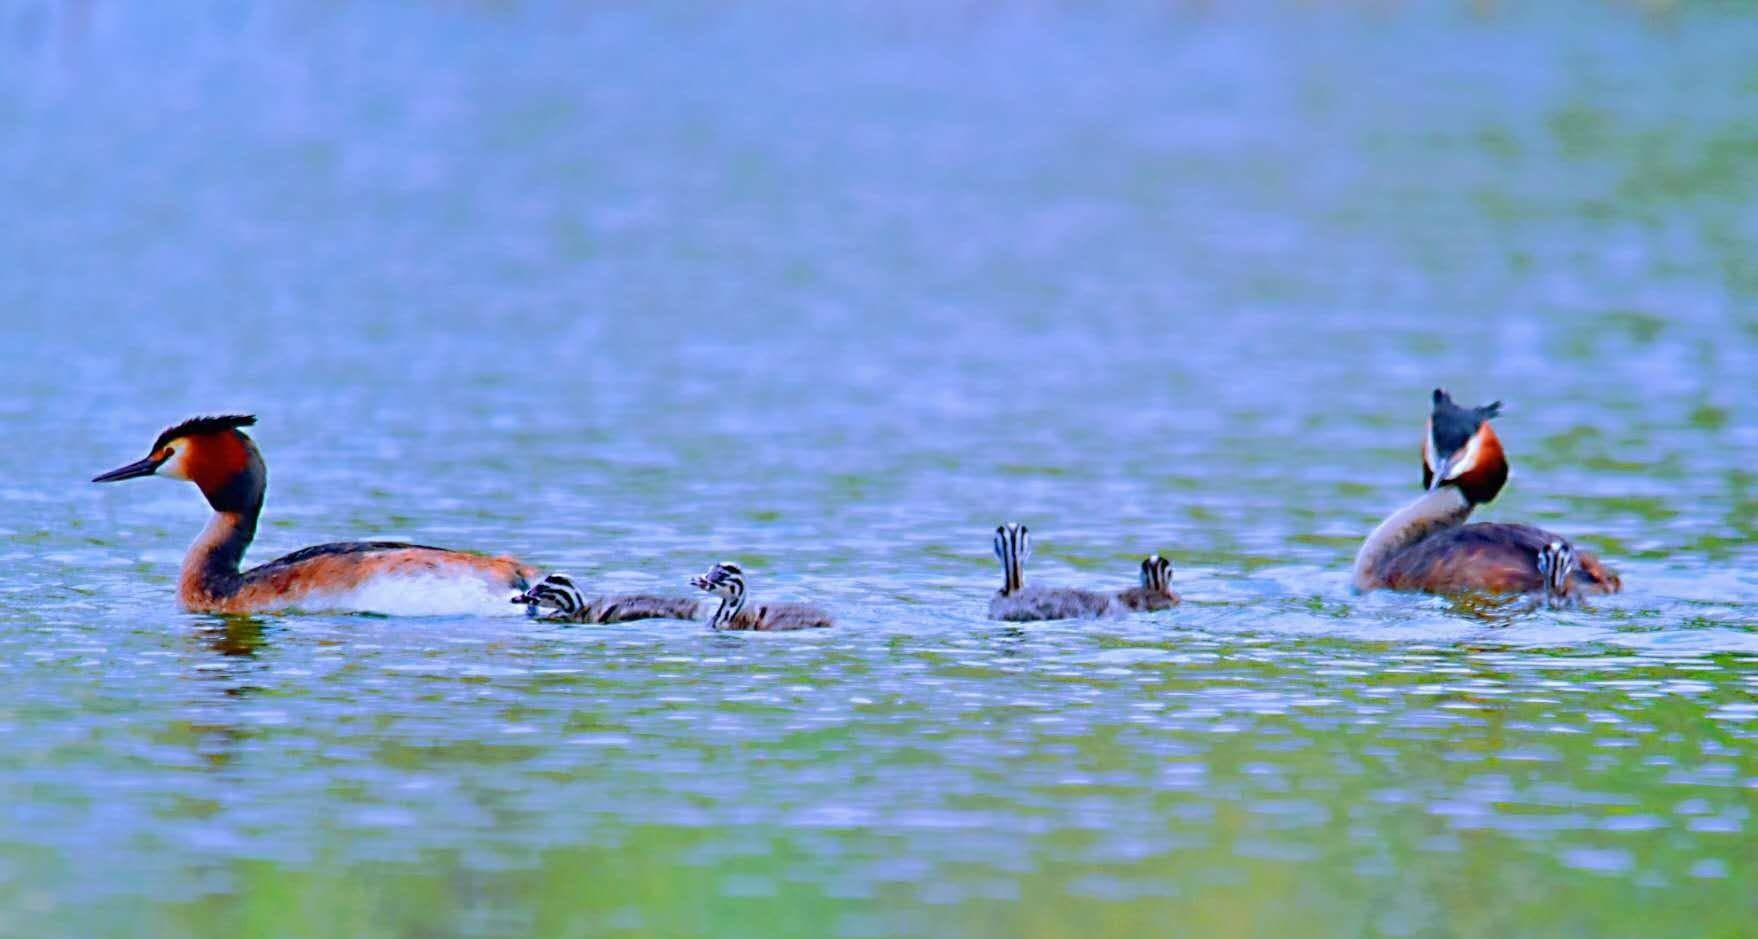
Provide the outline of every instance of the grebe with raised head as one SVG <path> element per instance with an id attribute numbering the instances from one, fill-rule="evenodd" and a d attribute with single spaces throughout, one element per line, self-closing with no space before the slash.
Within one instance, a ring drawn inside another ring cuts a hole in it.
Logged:
<path id="1" fill-rule="evenodd" d="M 368 589 L 401 580 L 421 583 L 429 596 L 420 605 L 422 613 L 455 612 L 434 604 L 457 604 L 459 613 L 504 608 L 507 596 L 525 590 L 535 570 L 513 559 L 389 541 L 331 543 L 306 548 L 248 570 L 239 569 L 245 553 L 255 536 L 267 486 L 267 468 L 253 440 L 241 430 L 256 423 L 253 415 L 224 415 L 189 419 L 160 433 L 145 458 L 95 477 L 94 482 L 104 483 L 155 475 L 195 483 L 214 511 L 209 523 L 188 551 L 179 577 L 179 600 L 191 612 L 235 614 L 292 609 L 356 610 L 375 606 L 361 601 Z"/>
<path id="2" fill-rule="evenodd" d="M 779 631 L 829 627 L 834 622 L 827 613 L 815 607 L 797 603 L 782 603 L 747 606 L 747 583 L 740 566 L 731 562 L 722 562 L 713 566 L 705 574 L 690 579 L 692 585 L 720 599 L 720 603 L 710 619 L 711 628 L 716 630 Z"/>
<path id="3" fill-rule="evenodd" d="M 1509 469 L 1502 447 L 1489 421 L 1500 414 L 1501 402 L 1470 409 L 1459 407 L 1443 389 L 1436 389 L 1423 448 L 1423 482 L 1427 493 L 1378 525 L 1359 549 L 1351 581 L 1358 592 L 1382 588 L 1452 594 L 1476 591 L 1494 594 L 1545 592 L 1559 596 L 1618 592 L 1622 581 L 1591 555 L 1577 551 L 1562 537 L 1531 525 L 1499 523 L 1465 524 L 1474 507 L 1493 501 L 1507 480 Z M 1567 560 L 1567 571 L 1558 575 L 1558 560 Z"/>
<path id="4" fill-rule="evenodd" d="M 1173 572 L 1171 562 L 1157 554 L 1143 560 L 1140 567 L 1140 585 L 1117 593 L 1117 601 L 1131 611 L 1142 612 L 1163 610 L 1179 604 L 1182 600 L 1170 588 Z"/>
<path id="5" fill-rule="evenodd" d="M 602 624 L 619 623 L 658 618 L 689 620 L 698 619 L 701 607 L 700 600 L 639 594 L 613 595 L 588 599 L 568 575 L 553 572 L 510 601 L 516 604 L 525 604 L 532 617 L 563 622 Z"/>
<path id="6" fill-rule="evenodd" d="M 1069 588 L 1025 586 L 1023 576 L 1023 563 L 1031 554 L 1030 529 L 1015 522 L 996 527 L 993 548 L 1004 569 L 1004 582 L 1001 589 L 992 597 L 989 608 L 989 619 L 1017 622 L 1110 617 L 1124 613 L 1124 605 L 1112 594 Z"/>

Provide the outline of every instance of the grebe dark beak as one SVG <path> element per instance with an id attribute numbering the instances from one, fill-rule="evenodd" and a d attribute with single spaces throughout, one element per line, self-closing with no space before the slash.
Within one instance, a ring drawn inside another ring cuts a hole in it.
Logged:
<path id="1" fill-rule="evenodd" d="M 1443 458 L 1433 470 L 1428 491 L 1433 492 L 1449 481 L 1448 475 L 1452 470 L 1454 462 L 1451 458 Z"/>
<path id="2" fill-rule="evenodd" d="M 149 457 L 93 477 L 92 482 L 97 483 L 111 482 L 153 475 L 165 460 Z"/>

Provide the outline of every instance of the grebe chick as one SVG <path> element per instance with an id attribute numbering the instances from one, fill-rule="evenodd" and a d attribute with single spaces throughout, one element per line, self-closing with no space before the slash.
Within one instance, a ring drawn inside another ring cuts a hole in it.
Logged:
<path id="1" fill-rule="evenodd" d="M 513 559 L 386 541 L 332 543 L 309 547 L 245 571 L 239 567 L 255 535 L 266 492 L 267 468 L 254 442 L 241 429 L 255 424 L 255 416 L 227 415 L 192 418 L 161 432 L 143 459 L 95 477 L 94 482 L 104 483 L 155 475 L 195 483 L 215 513 L 186 555 L 179 579 L 179 600 L 191 612 L 235 614 L 296 608 L 347 609 L 350 594 L 386 578 L 454 581 L 482 605 L 470 603 L 469 610 L 488 608 L 527 586 L 535 570 Z"/>
<path id="2" fill-rule="evenodd" d="M 1122 591 L 1117 596 L 1118 602 L 1131 611 L 1141 612 L 1163 610 L 1179 604 L 1182 599 L 1169 588 L 1173 572 L 1171 562 L 1156 554 L 1144 559 L 1141 565 L 1141 581 L 1139 586 Z"/>
<path id="3" fill-rule="evenodd" d="M 1436 389 L 1423 448 L 1423 482 L 1427 492 L 1419 499 L 1385 519 L 1365 540 L 1353 565 L 1352 584 L 1358 592 L 1382 588 L 1449 594 L 1477 591 L 1497 594 L 1544 592 L 1553 576 L 1539 567 L 1540 556 L 1557 544 L 1565 551 L 1551 550 L 1552 561 L 1566 554 L 1573 562 L 1567 572 L 1555 576 L 1559 594 L 1614 593 L 1621 589 L 1621 581 L 1592 555 L 1575 551 L 1564 538 L 1531 525 L 1499 523 L 1465 524 L 1474 507 L 1494 500 L 1506 482 L 1509 470 L 1503 449 L 1489 421 L 1500 414 L 1500 402 L 1469 409 L 1459 407 L 1443 389 Z"/>
<path id="4" fill-rule="evenodd" d="M 553 572 L 526 591 L 512 598 L 511 603 L 527 605 L 528 616 L 563 622 L 602 624 L 619 623 L 658 618 L 689 620 L 698 619 L 702 602 L 692 599 L 636 594 L 602 596 L 588 600 L 568 575 Z"/>
<path id="5" fill-rule="evenodd" d="M 779 603 L 747 607 L 746 580 L 741 568 L 733 562 L 723 562 L 713 566 L 703 575 L 690 579 L 692 585 L 719 598 L 721 602 L 710 619 L 711 628 L 716 630 L 781 631 L 828 627 L 833 625 L 833 619 L 822 610 L 812 606 L 796 603 Z"/>
<path id="6" fill-rule="evenodd" d="M 1017 622 L 1108 617 L 1118 615 L 1125 609 L 1117 598 L 1109 594 L 1069 588 L 1026 587 L 1023 580 L 1023 561 L 1031 555 L 1030 529 L 1015 523 L 1008 523 L 995 529 L 994 550 L 1004 567 L 1004 584 L 992 599 L 989 608 L 989 619 Z"/>
<path id="7" fill-rule="evenodd" d="M 1558 539 L 1540 549 L 1535 562 L 1543 579 L 1543 590 L 1545 602 L 1553 608 L 1567 606 L 1574 601 L 1572 578 L 1578 567 L 1578 561 L 1573 547 Z"/>

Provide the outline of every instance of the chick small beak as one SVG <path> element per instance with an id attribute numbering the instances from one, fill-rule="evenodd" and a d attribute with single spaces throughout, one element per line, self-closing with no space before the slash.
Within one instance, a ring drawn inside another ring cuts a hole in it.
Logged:
<path id="1" fill-rule="evenodd" d="M 149 457 L 130 464 L 120 467 L 93 477 L 91 481 L 95 483 L 105 483 L 153 475 L 164 461 Z"/>

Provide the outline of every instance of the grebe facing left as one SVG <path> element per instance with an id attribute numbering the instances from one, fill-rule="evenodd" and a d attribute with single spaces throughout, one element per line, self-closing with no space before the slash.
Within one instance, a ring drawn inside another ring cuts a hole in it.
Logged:
<path id="1" fill-rule="evenodd" d="M 1353 587 L 1362 591 L 1383 588 L 1450 594 L 1476 591 L 1498 594 L 1541 592 L 1556 600 L 1587 593 L 1616 593 L 1622 582 L 1592 555 L 1576 551 L 1564 538 L 1531 525 L 1496 523 L 1465 524 L 1474 507 L 1494 500 L 1508 478 L 1508 466 L 1501 444 L 1488 421 L 1499 415 L 1500 402 L 1469 409 L 1459 407 L 1444 390 L 1436 389 L 1423 452 L 1424 496 L 1385 519 L 1365 540 L 1353 565 Z"/>
<path id="2" fill-rule="evenodd" d="M 709 621 L 713 630 L 783 631 L 830 627 L 835 623 L 828 614 L 817 607 L 798 603 L 779 603 L 747 606 L 747 583 L 741 567 L 734 562 L 721 562 L 710 568 L 705 574 L 690 579 L 691 585 L 718 598 L 720 603 Z"/>
<path id="3" fill-rule="evenodd" d="M 266 466 L 255 444 L 241 429 L 255 424 L 255 416 L 229 415 L 189 419 L 160 433 L 146 458 L 95 477 L 92 481 L 103 483 L 156 475 L 195 483 L 215 512 L 185 558 L 179 581 L 179 599 L 192 612 L 236 614 L 290 609 L 352 609 L 349 595 L 388 579 L 418 580 L 429 587 L 439 580 L 464 587 L 467 594 L 505 610 L 506 598 L 527 588 L 535 570 L 514 560 L 396 542 L 346 542 L 312 546 L 245 571 L 239 567 L 255 535 L 266 491 Z"/>
<path id="4" fill-rule="evenodd" d="M 569 576 L 561 573 L 552 573 L 512 599 L 511 603 L 527 605 L 530 617 L 562 622 L 609 624 L 660 618 L 692 620 L 699 618 L 701 604 L 699 600 L 640 594 L 628 594 L 605 596 L 588 599 Z"/>

